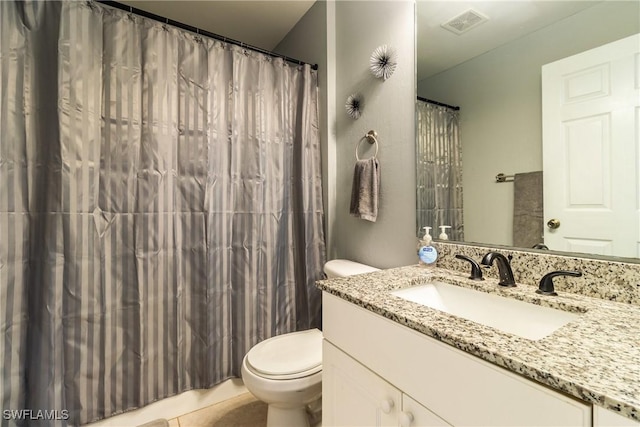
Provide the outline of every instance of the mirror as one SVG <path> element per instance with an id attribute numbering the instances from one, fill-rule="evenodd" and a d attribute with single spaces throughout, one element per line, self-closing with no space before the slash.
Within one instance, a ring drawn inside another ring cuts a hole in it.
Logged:
<path id="1" fill-rule="evenodd" d="M 417 0 L 417 96 L 459 107 L 459 131 L 462 144 L 464 243 L 513 247 L 513 182 L 496 183 L 496 175 L 542 171 L 542 145 L 541 66 L 640 32 L 640 1 L 548 1 L 544 0 L 522 1 L 444 1 Z M 486 21 L 475 24 L 467 15 L 453 21 L 452 26 L 471 26 L 467 32 L 457 34 L 442 27 L 443 23 L 470 10 Z"/>

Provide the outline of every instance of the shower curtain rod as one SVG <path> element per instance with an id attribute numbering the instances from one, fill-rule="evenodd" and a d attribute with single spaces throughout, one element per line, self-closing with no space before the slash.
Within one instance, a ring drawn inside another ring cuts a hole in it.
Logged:
<path id="1" fill-rule="evenodd" d="M 164 17 L 127 5 L 115 1 L 105 0 L 92 0 L 98 3 L 113 7 L 119 9 L 147 18 L 189 31 L 224 42 L 233 44 L 264 54 L 274 57 L 281 58 L 286 61 L 302 65 L 308 64 L 306 62 L 273 52 L 239 41 L 204 30 Z M 318 70 L 318 64 L 309 64 L 313 70 Z"/>
<path id="2" fill-rule="evenodd" d="M 457 111 L 461 109 L 460 108 L 459 106 L 454 106 L 443 103 L 437 101 L 429 100 L 429 99 L 418 96 L 417 95 L 417 99 L 421 101 L 429 103 L 440 106 L 446 107 Z"/>

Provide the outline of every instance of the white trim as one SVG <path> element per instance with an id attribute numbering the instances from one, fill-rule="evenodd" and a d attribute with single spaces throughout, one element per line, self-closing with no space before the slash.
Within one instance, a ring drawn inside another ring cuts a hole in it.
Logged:
<path id="1" fill-rule="evenodd" d="M 241 379 L 230 379 L 210 389 L 191 390 L 150 404 L 142 408 L 128 412 L 86 425 L 83 427 L 93 427 L 116 426 L 120 427 L 133 426 L 137 426 L 155 420 L 163 418 L 169 420 L 232 398 L 247 392 L 247 390 Z"/>

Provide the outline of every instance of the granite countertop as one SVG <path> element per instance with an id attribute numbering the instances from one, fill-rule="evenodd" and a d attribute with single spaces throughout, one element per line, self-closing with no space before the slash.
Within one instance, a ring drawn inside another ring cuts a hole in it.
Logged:
<path id="1" fill-rule="evenodd" d="M 634 420 L 640 420 L 640 306 L 566 293 L 551 297 L 535 294 L 535 286 L 518 284 L 516 288 L 502 288 L 497 285 L 497 280 L 489 278 L 481 282 L 469 280 L 466 274 L 440 268 L 426 268 L 415 265 L 342 278 L 317 281 L 317 286 L 322 290 L 488 361 L 587 402 L 606 408 Z M 465 287 L 509 297 L 539 305 L 580 313 L 580 319 L 569 323 L 548 336 L 534 341 L 517 336 L 390 295 L 390 291 L 426 283 L 431 278 Z"/>

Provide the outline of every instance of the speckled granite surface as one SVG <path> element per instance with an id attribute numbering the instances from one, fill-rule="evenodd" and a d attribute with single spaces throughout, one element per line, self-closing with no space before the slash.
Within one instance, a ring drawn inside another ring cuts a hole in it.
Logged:
<path id="1" fill-rule="evenodd" d="M 469 281 L 466 274 L 442 268 L 426 268 L 415 265 L 354 276 L 316 282 L 319 288 L 369 310 L 483 359 L 580 399 L 606 408 L 634 420 L 640 420 L 640 306 L 573 294 L 563 293 L 556 297 L 544 297 L 534 293 L 537 287 L 520 283 L 514 288 L 499 288 L 496 279 L 488 278 L 482 282 Z M 510 334 L 390 295 L 390 291 L 424 283 L 431 278 L 540 305 L 581 313 L 579 321 L 573 321 L 543 339 L 533 341 Z"/>
<path id="2" fill-rule="evenodd" d="M 439 251 L 438 266 L 456 271 L 466 271 L 469 263 L 455 258 L 454 254 L 462 254 L 472 257 L 479 262 L 484 254 L 491 250 L 496 250 L 505 255 L 513 257 L 511 264 L 516 282 L 537 286 L 540 279 L 548 272 L 560 270 L 575 270 L 583 272 L 583 276 L 579 278 L 572 278 L 559 277 L 554 279 L 554 283 L 558 292 L 568 292 L 603 299 L 640 305 L 640 263 L 592 259 L 569 255 L 561 255 L 540 251 L 536 252 L 450 243 L 436 242 Z M 498 277 L 496 267 L 484 271 L 486 277 Z"/>

